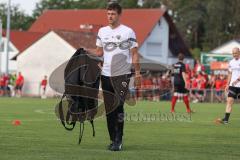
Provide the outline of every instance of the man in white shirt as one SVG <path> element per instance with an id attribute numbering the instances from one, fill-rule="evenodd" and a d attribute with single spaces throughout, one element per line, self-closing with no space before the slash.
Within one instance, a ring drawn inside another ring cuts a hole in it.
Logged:
<path id="1" fill-rule="evenodd" d="M 228 92 L 227 102 L 226 109 L 225 117 L 222 119 L 220 119 L 220 118 L 216 120 L 217 123 L 226 124 L 228 124 L 229 119 L 231 111 L 232 111 L 232 106 L 234 102 L 234 98 L 235 99 L 239 98 L 240 94 L 240 52 L 239 48 L 236 47 L 232 49 L 233 58 L 229 63 L 229 72 L 227 81 L 227 85 L 225 91 Z"/>
<path id="2" fill-rule="evenodd" d="M 111 142 L 107 149 L 114 151 L 118 151 L 122 150 L 122 143 L 124 120 L 124 110 L 123 108 L 125 100 L 126 95 L 128 91 L 129 80 L 131 75 L 131 66 L 134 65 L 135 73 L 135 83 L 136 87 L 140 86 L 141 79 L 139 61 L 138 45 L 134 31 L 130 28 L 120 23 L 120 19 L 122 10 L 121 6 L 117 3 L 110 3 L 107 8 L 107 17 L 109 25 L 101 28 L 99 30 L 96 43 L 97 48 L 93 50 L 88 49 L 88 52 L 93 53 L 98 56 L 103 56 L 104 61 L 102 67 L 101 80 L 102 86 L 105 106 L 107 117 L 107 124 L 110 138 Z M 113 100 L 108 94 L 104 93 L 104 91 L 110 92 L 117 95 L 119 102 L 117 105 L 113 105 Z"/>

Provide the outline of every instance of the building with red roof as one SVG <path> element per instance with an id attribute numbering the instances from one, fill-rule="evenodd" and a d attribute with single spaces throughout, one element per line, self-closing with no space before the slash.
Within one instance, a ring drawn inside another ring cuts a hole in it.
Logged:
<path id="1" fill-rule="evenodd" d="M 166 63 L 171 64 L 175 59 L 170 58 L 175 56 L 180 52 L 184 54 L 188 57 L 192 57 L 188 49 L 176 28 L 171 18 L 168 14 L 165 9 L 125 9 L 122 14 L 121 21 L 124 24 L 132 28 L 136 32 L 137 38 L 139 45 L 140 52 L 142 56 L 148 59 L 156 60 L 162 63 Z M 53 29 L 67 30 L 74 31 L 84 31 L 85 27 L 83 26 L 88 26 L 89 30 L 96 33 L 100 27 L 107 25 L 106 10 L 104 9 L 85 9 L 81 10 L 51 10 L 45 11 L 31 27 L 28 31 L 35 32 L 47 32 Z"/>

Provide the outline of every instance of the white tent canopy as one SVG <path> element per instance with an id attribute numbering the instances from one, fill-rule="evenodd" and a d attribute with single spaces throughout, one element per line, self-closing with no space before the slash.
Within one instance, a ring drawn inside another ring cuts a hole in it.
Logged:
<path id="1" fill-rule="evenodd" d="M 220 46 L 209 52 L 209 53 L 218 54 L 232 54 L 232 50 L 235 46 L 236 47 L 240 48 L 240 40 L 232 40 Z"/>

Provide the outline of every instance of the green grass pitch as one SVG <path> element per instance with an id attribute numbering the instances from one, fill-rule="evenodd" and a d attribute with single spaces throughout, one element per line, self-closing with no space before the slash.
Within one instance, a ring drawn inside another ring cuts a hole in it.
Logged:
<path id="1" fill-rule="evenodd" d="M 57 99 L 47 99 L 47 100 L 24 98 L 19 99 L 13 98 L 0 98 L 0 159 L 3 160 L 96 160 L 144 160 L 148 159 L 155 160 L 227 160 L 238 160 L 240 157 L 240 110 L 239 104 L 235 104 L 230 120 L 230 124 L 226 125 L 218 125 L 214 124 L 214 119 L 218 117 L 222 117 L 224 113 L 225 104 L 209 104 L 207 103 L 191 104 L 196 113 L 192 114 L 190 118 L 185 112 L 185 107 L 183 103 L 177 103 L 176 109 L 177 113 L 175 118 L 169 113 L 170 107 L 170 102 L 152 102 L 142 101 L 138 102 L 136 106 L 125 106 L 126 116 L 126 120 L 124 134 L 124 140 L 123 151 L 119 152 L 112 152 L 107 150 L 106 147 L 109 143 L 105 117 L 101 117 L 95 120 L 96 133 L 96 137 L 92 138 L 92 131 L 90 123 L 86 123 L 83 137 L 81 145 L 77 145 L 79 130 L 79 125 L 71 132 L 65 130 L 57 119 L 54 113 L 54 109 Z M 21 126 L 16 126 L 12 125 L 12 121 L 17 119 L 21 120 Z"/>

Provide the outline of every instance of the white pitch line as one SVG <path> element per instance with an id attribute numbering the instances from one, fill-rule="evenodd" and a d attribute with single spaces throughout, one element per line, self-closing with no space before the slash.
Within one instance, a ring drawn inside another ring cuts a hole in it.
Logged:
<path id="1" fill-rule="evenodd" d="M 53 110 L 45 110 L 45 111 L 41 109 L 34 110 L 35 113 L 44 114 L 52 114 L 50 115 L 55 114 Z"/>

